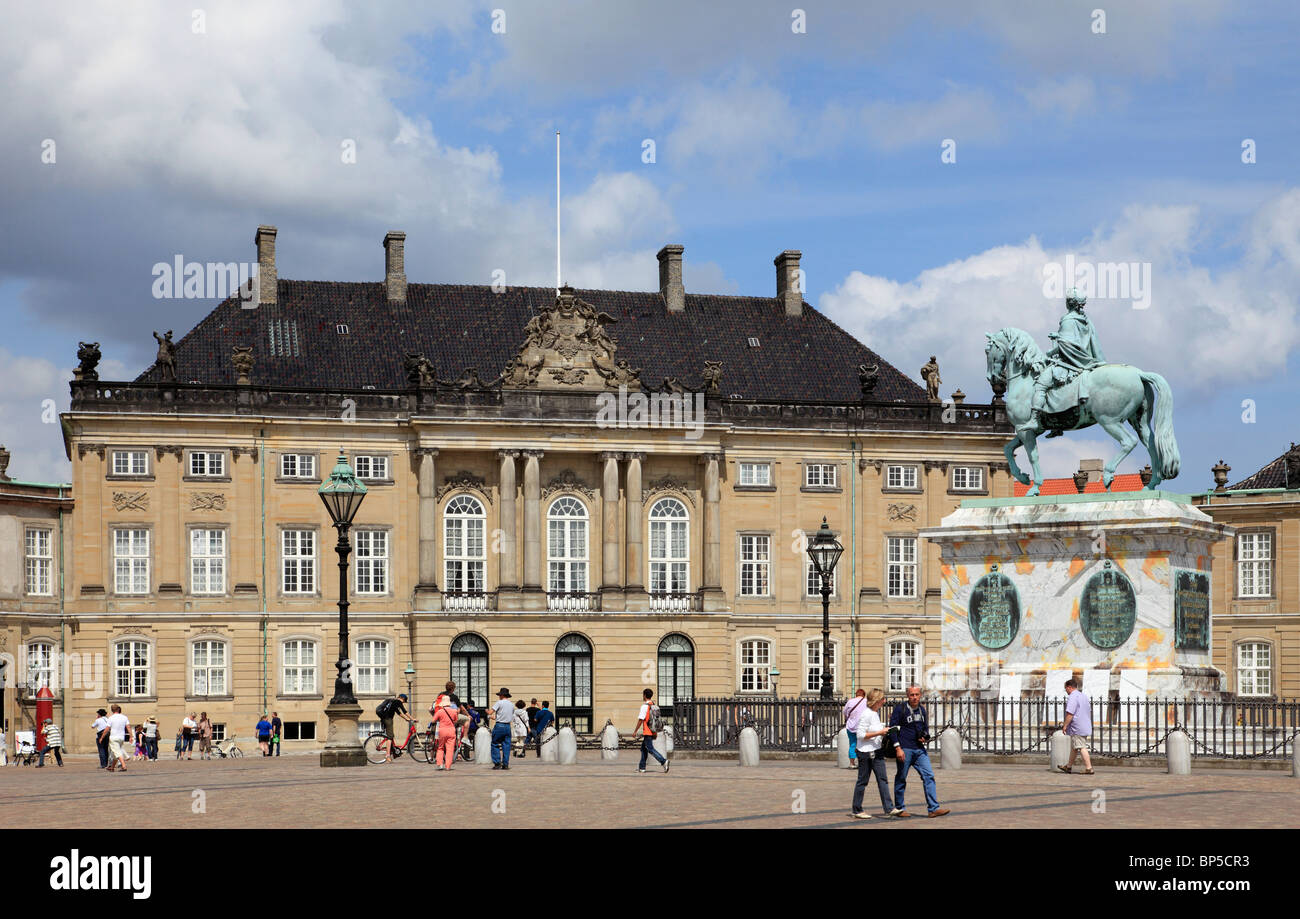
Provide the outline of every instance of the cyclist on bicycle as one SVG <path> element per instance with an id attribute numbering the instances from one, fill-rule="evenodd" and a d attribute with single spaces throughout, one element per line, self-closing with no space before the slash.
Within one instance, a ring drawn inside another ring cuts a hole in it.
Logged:
<path id="1" fill-rule="evenodd" d="M 385 761 L 389 762 L 392 758 L 392 749 L 395 742 L 394 727 L 394 721 L 396 717 L 400 716 L 410 724 L 414 725 L 414 720 L 407 712 L 405 704 L 408 700 L 407 695 L 403 693 L 391 698 L 385 699 L 376 709 L 376 714 L 380 717 L 384 732 L 388 741 L 385 748 Z"/>

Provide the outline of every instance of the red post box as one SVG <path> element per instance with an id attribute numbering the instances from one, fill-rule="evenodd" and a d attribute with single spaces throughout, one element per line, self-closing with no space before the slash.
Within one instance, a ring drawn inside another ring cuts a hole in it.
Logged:
<path id="1" fill-rule="evenodd" d="M 36 695 L 36 744 L 38 750 L 44 750 L 48 745 L 46 737 L 42 732 L 46 718 L 53 718 L 53 707 L 54 693 L 46 686 L 41 686 Z"/>

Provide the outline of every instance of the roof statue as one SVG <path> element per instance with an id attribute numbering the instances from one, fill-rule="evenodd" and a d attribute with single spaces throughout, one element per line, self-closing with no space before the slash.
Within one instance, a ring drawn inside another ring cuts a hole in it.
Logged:
<path id="1" fill-rule="evenodd" d="M 1046 431 L 1049 437 L 1098 424 L 1120 444 L 1119 452 L 1103 467 L 1103 483 L 1108 491 L 1118 466 L 1140 441 L 1151 456 L 1152 479 L 1145 487 L 1153 491 L 1162 481 L 1178 475 L 1180 458 L 1173 428 L 1173 399 L 1164 377 L 1126 364 L 1106 363 L 1095 329 L 1083 310 L 1087 299 L 1073 289 L 1067 295 L 1067 311 L 1056 332 L 1049 335 L 1055 345 L 1047 353 L 1042 352 L 1029 334 L 1011 326 L 986 335 L 987 376 L 996 391 L 1004 385 L 1007 416 L 1017 434 L 1004 448 L 1012 476 L 1028 486 L 1032 479 L 1021 471 L 1014 458 L 1015 449 L 1024 446 L 1033 470 L 1032 485 L 1026 496 L 1038 495 L 1042 480 L 1036 437 Z"/>
<path id="2" fill-rule="evenodd" d="M 578 298 L 571 287 L 561 289 L 553 305 L 542 309 L 532 316 L 525 329 L 526 339 L 515 356 L 508 363 L 502 376 L 503 385 L 513 388 L 542 388 L 603 389 L 623 385 L 633 388 L 640 388 L 639 371 L 630 367 L 626 360 L 616 360 L 617 342 L 609 336 L 604 326 L 618 322 L 615 318 Z"/>

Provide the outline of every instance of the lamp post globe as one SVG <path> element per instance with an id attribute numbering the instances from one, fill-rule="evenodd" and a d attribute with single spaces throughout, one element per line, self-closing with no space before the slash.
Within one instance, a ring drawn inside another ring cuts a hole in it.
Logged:
<path id="1" fill-rule="evenodd" d="M 821 659 L 821 683 L 820 698 L 826 700 L 833 698 L 833 679 L 830 660 L 829 607 L 833 574 L 844 548 L 829 526 L 825 516 L 822 525 L 808 544 L 807 551 L 820 580 L 823 612 Z"/>
<path id="2" fill-rule="evenodd" d="M 339 653 L 334 694 L 325 710 L 330 723 L 325 748 L 321 755 L 321 766 L 363 766 L 366 761 L 358 733 L 357 725 L 361 711 L 352 690 L 351 663 L 349 659 L 347 572 L 350 543 L 348 533 L 367 491 L 365 484 L 356 478 L 341 450 L 337 464 L 317 491 L 339 536 L 336 549 L 339 559 Z"/>

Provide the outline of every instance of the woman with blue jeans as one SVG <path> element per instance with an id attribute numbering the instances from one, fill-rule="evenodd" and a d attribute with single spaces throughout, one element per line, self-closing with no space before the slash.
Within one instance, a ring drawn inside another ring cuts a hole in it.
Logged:
<path id="1" fill-rule="evenodd" d="M 872 776 L 875 776 L 882 804 L 883 816 L 892 816 L 897 813 L 890 796 L 885 763 L 880 753 L 881 739 L 892 730 L 883 724 L 878 714 L 886 695 L 878 687 L 866 694 L 866 707 L 859 718 L 856 729 L 857 765 L 857 777 L 852 800 L 852 816 L 863 819 L 872 817 L 862 807 L 865 790 Z"/>

